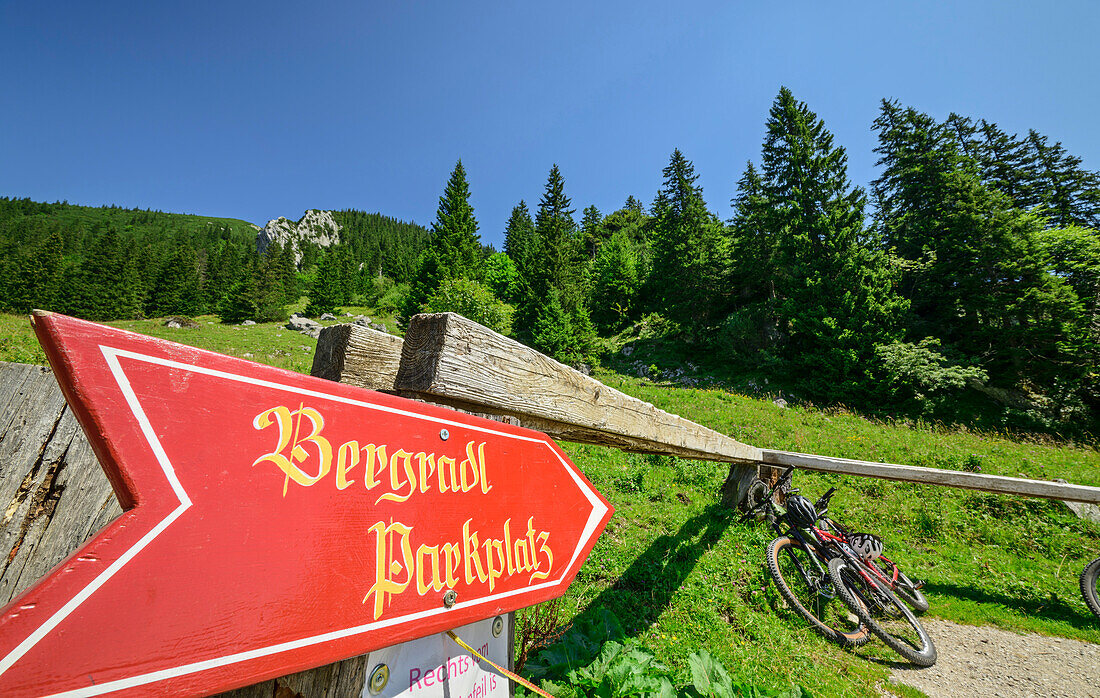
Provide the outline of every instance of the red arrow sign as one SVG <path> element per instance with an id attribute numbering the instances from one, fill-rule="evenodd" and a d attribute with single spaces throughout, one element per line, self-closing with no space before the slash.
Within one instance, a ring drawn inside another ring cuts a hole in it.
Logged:
<path id="1" fill-rule="evenodd" d="M 612 508 L 546 435 L 379 393 L 371 392 L 54 314 L 38 313 L 33 323 L 64 390 L 126 512 L 0 613 L 0 696 L 205 695 L 324 664 L 562 595 L 612 513 Z"/>

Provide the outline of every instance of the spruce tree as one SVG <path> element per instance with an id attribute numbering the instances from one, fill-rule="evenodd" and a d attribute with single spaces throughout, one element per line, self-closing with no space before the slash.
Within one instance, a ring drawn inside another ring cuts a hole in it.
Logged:
<path id="1" fill-rule="evenodd" d="M 318 263 L 316 274 L 309 295 L 309 301 L 305 310 L 305 315 L 317 317 L 325 313 L 335 313 L 343 292 L 343 280 L 341 276 L 341 265 L 337 248 L 331 248 L 323 252 Z"/>
<path id="2" fill-rule="evenodd" d="M 120 281 L 125 275 L 126 254 L 120 234 L 113 226 L 109 226 L 96 235 L 85 258 L 80 264 L 66 293 L 65 305 L 69 313 L 85 319 L 100 321 L 119 318 L 124 296 L 128 293 Z"/>
<path id="3" fill-rule="evenodd" d="M 194 248 L 187 244 L 177 243 L 171 254 L 164 263 L 151 292 L 152 313 L 156 316 L 177 315 L 194 316 L 204 313 L 202 279 L 199 267 L 199 259 Z"/>
<path id="4" fill-rule="evenodd" d="M 603 217 L 596 206 L 590 205 L 583 210 L 580 230 L 582 249 L 589 260 L 594 260 L 601 244 L 603 243 L 604 237 L 601 228 Z"/>
<path id="5" fill-rule="evenodd" d="M 884 101 L 874 127 L 879 132 L 880 176 L 874 183 L 878 210 L 876 220 L 886 240 L 897 250 L 906 270 L 900 290 L 912 303 L 911 335 L 915 338 L 931 336 L 941 339 L 945 349 L 971 359 L 988 372 L 991 384 L 1002 389 L 1040 386 L 1057 394 L 1054 401 L 1061 404 L 1076 387 L 1074 338 L 1083 310 L 1075 292 L 1063 279 L 1049 273 L 1047 259 L 1040 241 L 1044 221 L 1038 213 L 1019 209 L 1007 195 L 982 182 L 981 164 L 968 155 L 958 140 L 958 132 L 913 109 Z"/>
<path id="6" fill-rule="evenodd" d="M 477 279 L 480 275 L 480 240 L 473 208 L 469 202 L 470 193 L 464 168 L 460 159 L 456 164 L 443 194 L 440 198 L 429 244 L 439 260 L 439 269 L 444 278 L 462 278 Z"/>
<path id="7" fill-rule="evenodd" d="M 564 193 L 564 180 L 558 167 L 555 163 L 551 168 L 535 220 L 535 240 L 533 253 L 537 262 L 536 267 L 528 272 L 540 279 L 538 284 L 556 288 L 561 293 L 572 291 L 582 259 L 579 239 L 570 200 Z M 569 304 L 563 301 L 563 307 Z"/>
<path id="8" fill-rule="evenodd" d="M 459 159 L 440 199 L 428 244 L 417 261 L 417 269 L 405 302 L 404 315 L 406 319 L 419 312 L 421 307 L 443 281 L 461 278 L 479 280 L 482 275 L 482 258 L 477 225 L 469 199 L 470 194 L 465 171 Z"/>
<path id="9" fill-rule="evenodd" d="M 520 340 L 564 362 L 580 361 L 591 353 L 595 334 L 585 302 L 583 283 L 585 262 L 570 200 L 564 193 L 564 180 L 556 163 L 550 171 L 536 217 L 533 237 L 521 256 L 522 262 L 517 261 L 517 270 L 521 290 L 514 325 Z"/>
<path id="10" fill-rule="evenodd" d="M 33 309 L 57 310 L 60 300 L 63 247 L 63 240 L 60 234 L 55 231 L 37 245 L 32 252 L 23 256 L 18 266 L 17 281 L 13 290 L 11 304 L 14 311 L 18 313 L 26 313 Z"/>
<path id="11" fill-rule="evenodd" d="M 676 148 L 663 172 L 664 182 L 653 204 L 652 270 L 647 284 L 651 306 L 694 333 L 704 333 L 726 305 L 726 275 L 728 255 L 723 226 L 707 207 L 691 161 Z"/>
<path id="12" fill-rule="evenodd" d="M 525 285 L 534 277 L 531 270 L 535 256 L 535 238 L 534 223 L 525 201 L 521 200 L 512 210 L 506 225 L 505 232 L 504 252 L 514 262 L 516 273 L 511 302 L 516 303 L 530 291 Z"/>
<path id="13" fill-rule="evenodd" d="M 774 102 L 767 121 L 760 173 L 749 167 L 739 184 L 736 216 L 732 225 L 734 250 L 748 257 L 740 268 L 755 264 L 764 273 L 748 273 L 747 298 L 765 302 L 764 330 L 772 332 L 771 346 L 794 385 L 815 399 L 851 399 L 866 395 L 875 346 L 901 337 L 897 319 L 907 305 L 894 293 L 895 272 L 864 227 L 865 193 L 848 181 L 845 150 L 835 144 L 823 121 L 784 86 Z"/>

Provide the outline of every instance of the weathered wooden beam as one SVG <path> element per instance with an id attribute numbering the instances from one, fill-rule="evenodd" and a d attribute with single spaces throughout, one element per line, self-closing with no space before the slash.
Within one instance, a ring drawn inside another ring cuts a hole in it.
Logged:
<path id="1" fill-rule="evenodd" d="M 1100 488 L 1072 484 L 932 468 L 872 462 L 780 451 L 762 450 L 763 463 L 778 466 L 794 466 L 799 468 L 824 472 L 847 474 L 884 479 L 946 486 L 990 492 L 1078 502 L 1100 504 Z"/>
<path id="2" fill-rule="evenodd" d="M 394 388 L 400 394 L 430 399 L 459 408 L 517 417 L 523 425 L 563 440 L 612 446 L 631 451 L 675 455 L 689 458 L 734 463 L 757 463 L 760 459 L 760 450 L 617 391 L 526 346 L 454 313 L 416 315 L 411 319 Z"/>
<path id="3" fill-rule="evenodd" d="M 373 390 L 392 391 L 395 378 L 400 364 L 403 340 L 387 333 L 353 324 L 342 324 L 324 328 L 320 333 L 311 372 L 315 376 Z"/>

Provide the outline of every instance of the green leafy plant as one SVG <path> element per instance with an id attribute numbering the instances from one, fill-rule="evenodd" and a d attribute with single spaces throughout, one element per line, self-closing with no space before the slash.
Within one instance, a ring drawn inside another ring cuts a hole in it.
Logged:
<path id="1" fill-rule="evenodd" d="M 511 333 L 513 307 L 500 301 L 489 288 L 475 281 L 460 279 L 445 280 L 429 298 L 421 310 L 428 312 L 456 312 L 502 334 Z"/>

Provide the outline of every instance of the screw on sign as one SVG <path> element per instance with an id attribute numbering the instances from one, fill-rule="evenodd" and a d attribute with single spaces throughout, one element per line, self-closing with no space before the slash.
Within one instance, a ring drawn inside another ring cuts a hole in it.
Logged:
<path id="1" fill-rule="evenodd" d="M 65 394 L 113 486 L 125 513 L 0 612 L 0 696 L 206 695 L 329 663 L 537 603 L 563 594 L 613 512 L 611 507 L 545 434 L 379 393 L 367 391 L 55 314 L 38 312 L 33 323 Z"/>

